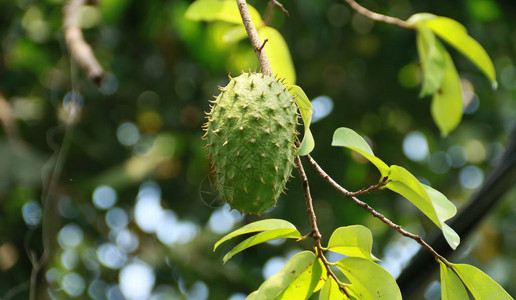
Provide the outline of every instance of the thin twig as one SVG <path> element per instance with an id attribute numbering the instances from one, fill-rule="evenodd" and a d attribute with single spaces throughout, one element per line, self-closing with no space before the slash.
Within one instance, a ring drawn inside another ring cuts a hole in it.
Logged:
<path id="1" fill-rule="evenodd" d="M 322 236 L 318 229 L 317 224 L 316 216 L 314 211 L 312 197 L 311 197 L 308 179 L 305 172 L 299 156 L 295 156 L 295 165 L 298 170 L 302 184 L 307 210 L 309 217 L 311 225 L 311 231 L 309 234 L 314 240 L 317 254 L 323 263 L 329 276 L 332 277 L 339 286 L 339 288 L 348 298 L 350 297 L 343 284 L 332 271 L 329 263 L 325 257 L 323 253 L 323 248 L 321 244 L 321 240 Z"/>
<path id="2" fill-rule="evenodd" d="M 248 34 L 249 38 L 260 64 L 262 73 L 268 75 L 273 76 L 269 61 L 264 50 L 265 49 L 261 49 L 262 43 L 259 36 L 255 26 L 251 18 L 247 5 L 246 0 L 236 0 L 238 5 L 239 10 L 245 27 Z"/>
<path id="3" fill-rule="evenodd" d="M 409 29 L 412 28 L 407 22 L 398 18 L 387 16 L 382 14 L 376 13 L 358 4 L 356 1 L 352 0 L 344 0 L 345 2 L 357 12 L 361 14 L 366 17 L 375 21 L 382 22 L 394 25 L 396 25 L 400 27 Z"/>
<path id="4" fill-rule="evenodd" d="M 100 85 L 104 74 L 104 72 L 101 66 L 96 59 L 92 49 L 85 41 L 79 25 L 79 11 L 82 6 L 86 4 L 96 4 L 96 1 L 88 0 L 70 0 L 63 8 L 63 22 L 65 33 L 65 39 L 69 49 L 73 58 L 80 66 L 90 79 L 98 86 Z"/>
<path id="5" fill-rule="evenodd" d="M 381 181 L 376 184 L 371 186 L 367 188 L 365 188 L 355 192 L 347 192 L 346 196 L 349 197 L 356 197 L 367 194 L 371 193 L 371 192 L 379 189 L 385 185 L 388 178 L 389 177 L 384 177 Z"/>
<path id="6" fill-rule="evenodd" d="M 271 0 L 268 2 L 273 4 L 272 5 L 276 6 L 288 17 L 290 16 L 288 10 L 285 9 L 283 5 L 276 0 Z"/>
<path id="7" fill-rule="evenodd" d="M 404 236 L 410 238 L 414 240 L 434 255 L 438 259 L 448 266 L 452 266 L 444 257 L 439 254 L 419 236 L 415 234 L 409 232 L 403 229 L 400 225 L 396 224 L 386 217 L 372 208 L 371 206 L 352 195 L 353 194 L 341 186 L 330 177 L 317 163 L 309 154 L 306 157 L 311 166 L 314 168 L 317 173 L 335 189 L 348 198 L 354 203 L 368 211 L 369 213 L 397 231 Z"/>

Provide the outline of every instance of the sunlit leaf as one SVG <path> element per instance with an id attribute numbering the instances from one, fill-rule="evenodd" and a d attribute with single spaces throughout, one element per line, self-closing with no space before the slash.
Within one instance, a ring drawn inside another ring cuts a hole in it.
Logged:
<path id="1" fill-rule="evenodd" d="M 292 85 L 296 83 L 296 75 L 295 70 L 288 46 L 282 35 L 275 29 L 267 26 L 258 28 L 258 33 L 263 44 L 266 39 L 268 40 L 264 47 L 265 52 L 268 58 L 272 71 L 272 73 L 281 79 L 285 79 L 285 83 L 288 85 Z"/>
<path id="2" fill-rule="evenodd" d="M 460 244 L 460 238 L 451 227 L 444 223 L 446 220 L 455 215 L 456 211 L 456 207 L 441 193 L 430 187 L 420 183 L 411 173 L 402 167 L 394 165 L 390 167 L 389 180 L 385 187 L 400 194 L 412 203 L 441 229 L 449 245 L 454 249 Z"/>
<path id="3" fill-rule="evenodd" d="M 386 299 L 393 300 L 402 299 L 401 293 L 395 280 L 391 274 L 374 262 L 370 260 L 354 257 L 347 257 L 337 262 L 336 265 L 350 281 L 351 285 L 347 287 L 358 299 Z"/>
<path id="4" fill-rule="evenodd" d="M 474 39 L 468 35 L 465 27 L 453 19 L 436 16 L 423 22 L 440 37 L 467 57 L 487 76 L 491 83 L 493 88 L 497 88 L 497 84 L 495 70 L 492 62 L 484 48 Z"/>
<path id="5" fill-rule="evenodd" d="M 237 236 L 249 233 L 265 231 L 276 229 L 284 228 L 291 229 L 296 229 L 295 226 L 287 221 L 279 219 L 265 219 L 267 220 L 262 220 L 248 224 L 228 234 L 219 240 L 214 246 L 214 252 L 218 246 L 224 242 Z"/>
<path id="6" fill-rule="evenodd" d="M 359 257 L 372 260 L 379 260 L 371 254 L 373 240 L 371 231 L 368 228 L 361 225 L 354 225 L 350 226 L 337 228 L 331 235 L 328 245 L 328 250 L 352 257 Z"/>
<path id="7" fill-rule="evenodd" d="M 242 20 L 236 1 L 230 0 L 197 0 L 190 5 L 185 13 L 185 18 L 196 21 L 222 21 L 237 24 L 243 24 Z M 263 22 L 260 15 L 256 9 L 247 3 L 247 6 L 254 24 L 258 27 L 262 26 Z"/>
<path id="8" fill-rule="evenodd" d="M 497 299 L 495 300 L 513 299 L 502 287 L 491 278 L 487 275 L 477 268 L 470 265 L 464 264 L 453 264 L 453 268 L 457 273 L 475 299 L 480 300 L 484 300 Z"/>
<path id="9" fill-rule="evenodd" d="M 442 135 L 445 136 L 459 124 L 462 117 L 463 106 L 462 101 L 460 79 L 450 56 L 440 42 L 436 41 L 437 48 L 442 52 L 446 59 L 446 68 L 443 81 L 441 87 L 434 95 L 432 100 L 431 109 L 432 116 L 440 130 Z"/>
<path id="10" fill-rule="evenodd" d="M 310 130 L 310 126 L 312 118 L 313 108 L 311 103 L 308 98 L 304 92 L 300 87 L 296 85 L 292 85 L 290 91 L 291 94 L 293 95 L 297 105 L 302 117 L 304 126 L 304 136 L 302 140 L 300 145 L 295 154 L 302 156 L 309 154 L 314 148 L 315 144 L 312 134 Z"/>
<path id="11" fill-rule="evenodd" d="M 467 292 L 464 285 L 454 271 L 447 267 L 443 262 L 439 261 L 440 265 L 441 290 L 441 299 L 444 300 L 469 299 Z"/>
<path id="12" fill-rule="evenodd" d="M 417 32 L 417 47 L 421 62 L 423 73 L 423 78 L 422 89 L 420 95 L 420 97 L 433 94 L 439 90 L 443 82 L 446 66 L 446 59 L 445 57 L 436 44 L 438 43 L 434 34 L 429 28 L 423 25 L 419 25 Z"/>
<path id="13" fill-rule="evenodd" d="M 319 295 L 319 300 L 345 300 L 344 295 L 340 290 L 338 285 L 332 278 L 328 278 L 325 283 Z"/>
<path id="14" fill-rule="evenodd" d="M 317 261 L 320 265 L 322 270 L 322 274 L 321 275 L 318 283 L 315 289 L 314 288 L 314 293 L 320 290 L 324 285 L 325 284 L 328 277 L 328 275 L 325 267 L 323 263 L 319 257 L 317 260 Z"/>
<path id="15" fill-rule="evenodd" d="M 312 295 L 319 282 L 322 273 L 322 269 L 317 257 L 313 252 L 308 251 L 304 251 L 297 254 L 289 260 L 285 266 L 279 272 L 272 276 L 263 283 L 256 292 L 254 292 L 247 297 L 248 300 L 296 299 L 306 299 Z"/>
<path id="16" fill-rule="evenodd" d="M 297 238 L 295 239 L 302 238 L 300 234 L 296 229 L 290 228 L 280 228 L 278 229 L 274 229 L 267 231 L 262 232 L 250 237 L 237 245 L 229 252 L 224 256 L 223 261 L 224 263 L 232 257 L 238 253 L 248 248 L 257 244 L 265 242 L 270 240 L 282 238 Z"/>
<path id="17" fill-rule="evenodd" d="M 478 66 L 491 82 L 492 86 L 496 89 L 497 85 L 496 76 L 493 64 L 487 53 L 479 43 L 467 34 L 467 31 L 465 27 L 453 19 L 442 17 L 427 13 L 422 13 L 411 16 L 407 21 L 409 25 L 416 26 L 423 24 L 444 40 L 466 56 L 476 65 Z"/>
<path id="18" fill-rule="evenodd" d="M 460 236 L 449 226 L 444 222 L 456 215 L 457 210 L 455 205 L 450 201 L 449 201 L 445 195 L 429 186 L 423 184 L 426 191 L 430 198 L 436 212 L 436 214 L 441 224 L 441 229 L 446 240 L 451 247 L 454 251 L 460 243 Z"/>
<path id="19" fill-rule="evenodd" d="M 343 127 L 337 129 L 334 133 L 332 142 L 332 146 L 338 146 L 345 147 L 357 152 L 363 156 L 376 166 L 379 170 L 383 177 L 387 175 L 389 171 L 389 167 L 381 160 L 375 156 L 372 150 L 368 144 L 361 136 L 351 129 Z"/>

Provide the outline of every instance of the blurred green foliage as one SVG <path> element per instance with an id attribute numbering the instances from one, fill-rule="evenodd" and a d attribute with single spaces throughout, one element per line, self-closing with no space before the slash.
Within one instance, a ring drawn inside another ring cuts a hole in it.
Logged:
<path id="1" fill-rule="evenodd" d="M 150 291 L 135 291 L 154 295 L 156 299 L 225 299 L 251 293 L 263 282 L 262 268 L 271 258 L 282 259 L 304 249 L 311 249 L 310 241 L 257 246 L 240 253 L 223 265 L 222 257 L 234 245 L 225 245 L 213 253 L 213 245 L 227 230 L 258 218 L 225 212 L 209 183 L 209 165 L 204 155 L 201 127 L 209 99 L 227 82 L 227 73 L 256 68 L 258 63 L 246 38 L 233 45 L 222 41 L 229 24 L 193 22 L 183 18 L 190 1 L 177 0 L 159 1 L 102 0 L 99 7 L 84 7 L 81 24 L 86 38 L 107 74 L 100 89 L 86 79 L 67 52 L 62 29 L 62 0 L 4 0 L 0 2 L 0 114 L 2 125 L 0 142 L 0 295 L 5 299 L 28 299 L 28 284 L 32 269 L 29 256 L 42 254 L 42 236 L 54 249 L 47 265 L 38 276 L 40 300 L 48 291 L 58 299 L 122 299 L 121 292 L 131 291 L 130 274 L 146 274 Z M 378 172 L 358 156 L 330 145 L 334 129 L 348 126 L 368 138 L 375 153 L 388 163 L 402 166 L 443 193 L 460 209 L 499 159 L 508 135 L 516 124 L 516 39 L 514 2 L 507 0 L 417 1 L 395 0 L 360 1 L 369 9 L 405 19 L 417 12 L 427 12 L 452 18 L 467 26 L 469 33 L 486 49 L 494 62 L 500 86 L 496 92 L 473 64 L 449 47 L 462 81 L 466 114 L 458 128 L 442 139 L 430 115 L 430 98 L 418 99 L 420 76 L 414 32 L 371 21 L 353 12 L 342 2 L 324 0 L 285 2 L 290 18 L 276 9 L 268 16 L 267 1 L 250 1 L 268 22 L 283 35 L 289 47 L 296 70 L 296 81 L 311 99 L 325 95 L 332 105 L 314 105 L 315 114 L 326 109 L 328 115 L 313 122 L 311 129 L 317 145 L 312 155 L 337 182 L 354 191 L 377 182 Z M 516 191 L 513 187 L 497 210 L 463 241 L 452 261 L 470 263 L 481 268 L 515 296 Z M 362 223 L 373 231 L 373 254 L 384 261 L 386 268 L 396 274 L 409 262 L 398 260 L 415 246 L 332 190 L 307 166 L 321 233 L 326 242 L 334 228 Z M 394 193 L 382 191 L 360 198 L 410 231 L 426 236 L 435 230 L 430 221 Z M 277 207 L 263 216 L 288 220 L 305 234 L 310 230 L 299 181 L 296 173 Z M 406 142 L 411 134 L 426 139 L 428 154 L 421 157 L 406 155 L 416 144 Z M 48 234 L 42 235 L 41 214 L 48 223 Z M 436 299 L 429 288 L 426 298 Z M 219 227 L 230 220 L 229 229 Z"/>

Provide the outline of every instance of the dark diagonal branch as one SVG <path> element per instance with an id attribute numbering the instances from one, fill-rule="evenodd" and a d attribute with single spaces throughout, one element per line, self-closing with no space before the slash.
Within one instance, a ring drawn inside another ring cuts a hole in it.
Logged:
<path id="1" fill-rule="evenodd" d="M 71 0 L 63 7 L 63 20 L 65 35 L 65 39 L 71 55 L 88 77 L 92 81 L 99 86 L 102 80 L 104 73 L 103 69 L 96 59 L 92 49 L 85 41 L 79 25 L 79 11 L 82 6 L 88 4 L 96 4 L 97 1 L 89 0 Z"/>
<path id="2" fill-rule="evenodd" d="M 273 75 L 268 59 L 264 50 L 259 36 L 256 28 L 251 18 L 247 5 L 246 0 L 237 0 L 238 7 L 245 27 L 249 37 L 251 43 L 260 64 L 262 73 L 268 75 Z"/>
<path id="3" fill-rule="evenodd" d="M 375 210 L 370 206 L 366 203 L 360 200 L 354 196 L 355 193 L 350 192 L 341 186 L 330 177 L 317 163 L 310 155 L 306 155 L 307 159 L 310 164 L 321 177 L 335 189 L 342 194 L 351 200 L 352 202 L 368 211 L 369 213 L 397 231 L 404 236 L 410 238 L 414 240 L 430 252 L 438 259 L 450 267 L 450 264 L 444 257 L 439 254 L 419 236 L 415 234 L 409 232 L 403 229 L 400 225 L 396 224 L 380 213 Z"/>
<path id="4" fill-rule="evenodd" d="M 405 21 L 398 18 L 387 16 L 382 14 L 376 13 L 358 4 L 356 1 L 352 0 L 344 0 L 348 5 L 358 13 L 366 17 L 375 21 L 386 23 L 398 26 L 404 28 L 411 28 L 411 26 Z"/>

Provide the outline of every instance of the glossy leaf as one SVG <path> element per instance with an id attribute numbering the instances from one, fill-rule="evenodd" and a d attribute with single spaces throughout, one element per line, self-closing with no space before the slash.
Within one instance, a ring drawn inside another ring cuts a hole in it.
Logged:
<path id="1" fill-rule="evenodd" d="M 441 87 L 444 78 L 446 67 L 446 59 L 441 50 L 437 45 L 439 43 L 431 30 L 424 25 L 419 25 L 417 32 L 417 45 L 418 51 L 421 61 L 423 76 L 422 91 L 421 89 L 420 97 L 436 93 Z"/>
<path id="2" fill-rule="evenodd" d="M 480 300 L 487 300 L 494 299 L 498 300 L 513 299 L 502 287 L 491 278 L 483 272 L 477 268 L 470 265 L 464 264 L 453 264 L 453 268 L 464 283 L 468 289 L 475 299 Z"/>
<path id="3" fill-rule="evenodd" d="M 315 144 L 313 136 L 310 130 L 310 126 L 312 118 L 313 108 L 311 103 L 308 98 L 304 92 L 300 87 L 296 85 L 292 85 L 290 92 L 293 95 L 297 105 L 302 117 L 304 126 L 304 134 L 303 138 L 299 147 L 296 151 L 295 155 L 303 156 L 309 154 L 314 148 Z"/>
<path id="4" fill-rule="evenodd" d="M 258 28 L 258 33 L 263 44 L 266 39 L 268 40 L 264 47 L 265 52 L 268 58 L 273 74 L 279 78 L 285 80 L 284 82 L 288 85 L 292 85 L 296 83 L 296 77 L 295 70 L 288 46 L 282 35 L 275 29 L 267 26 Z"/>
<path id="5" fill-rule="evenodd" d="M 462 100 L 460 79 L 449 53 L 445 50 L 441 43 L 436 40 L 437 47 L 442 53 L 446 60 L 446 67 L 443 81 L 441 87 L 434 95 L 432 100 L 431 109 L 432 116 L 443 136 L 447 136 L 449 132 L 453 130 L 460 122 L 462 117 L 463 105 Z"/>
<path id="6" fill-rule="evenodd" d="M 438 16 L 434 16 L 434 18 L 430 18 L 424 21 L 425 25 L 438 35 L 440 37 L 467 57 L 483 72 L 490 81 L 494 89 L 496 89 L 497 85 L 495 70 L 492 62 L 484 48 L 474 39 L 468 35 L 466 28 L 458 22 L 449 18 Z"/>
<path id="7" fill-rule="evenodd" d="M 448 268 L 443 262 L 439 261 L 440 265 L 441 292 L 441 299 L 444 300 L 469 299 L 467 292 L 464 285 L 459 278 L 452 269 Z"/>
<path id="8" fill-rule="evenodd" d="M 294 225 L 293 225 L 287 221 L 279 219 L 265 219 L 267 220 L 262 220 L 248 224 L 228 234 L 219 240 L 214 246 L 214 252 L 218 246 L 224 242 L 237 236 L 249 233 L 265 231 L 282 228 L 287 229 L 296 229 Z"/>
<path id="9" fill-rule="evenodd" d="M 387 188 L 403 196 L 412 203 L 441 229 L 449 245 L 454 249 L 460 244 L 460 238 L 451 227 L 444 223 L 444 222 L 456 214 L 456 207 L 442 194 L 429 186 L 421 184 L 411 173 L 402 167 L 394 165 L 390 167 L 389 181 L 386 185 Z"/>
<path id="10" fill-rule="evenodd" d="M 440 227 L 446 240 L 451 248 L 455 250 L 460 243 L 460 236 L 449 226 L 444 222 L 456 215 L 457 210 L 456 206 L 450 201 L 449 201 L 445 195 L 429 186 L 423 184 L 424 187 L 431 200 L 437 215 L 437 216 L 441 223 Z"/>
<path id="11" fill-rule="evenodd" d="M 301 234 L 295 229 L 291 228 L 281 228 L 277 229 L 273 229 L 268 231 L 261 232 L 243 241 L 236 246 L 224 256 L 223 261 L 224 263 L 232 257 L 238 253 L 248 248 L 253 246 L 270 240 L 282 238 L 294 238 L 296 239 L 301 238 Z"/>
<path id="12" fill-rule="evenodd" d="M 345 147 L 357 152 L 363 156 L 376 166 L 379 170 L 383 177 L 387 176 L 389 171 L 389 167 L 381 160 L 375 156 L 372 150 L 368 144 L 361 136 L 351 129 L 343 127 L 337 129 L 334 133 L 333 137 L 332 146 L 338 146 Z"/>
<path id="13" fill-rule="evenodd" d="M 243 25 L 242 20 L 236 1 L 230 0 L 196 0 L 188 8 L 185 13 L 185 18 L 195 21 L 221 21 Z M 262 26 L 263 22 L 260 15 L 256 9 L 247 3 L 247 6 L 254 24 L 258 27 Z"/>
<path id="14" fill-rule="evenodd" d="M 321 267 L 322 273 L 320 277 L 319 281 L 315 289 L 314 288 L 314 293 L 322 289 L 328 278 L 327 272 L 325 267 L 323 263 L 319 257 L 317 260 Z"/>
<path id="15" fill-rule="evenodd" d="M 269 278 L 260 286 L 258 290 L 254 292 L 247 297 L 248 300 L 299 299 L 306 299 L 312 295 L 315 289 L 318 284 L 322 274 L 322 269 L 317 257 L 313 252 L 308 251 L 304 251 L 297 254 L 289 260 L 285 266 L 277 273 Z"/>
<path id="16" fill-rule="evenodd" d="M 344 300 L 345 298 L 344 294 L 340 291 L 338 284 L 331 278 L 328 278 L 325 283 L 319 295 L 319 300 Z"/>
<path id="17" fill-rule="evenodd" d="M 358 257 L 371 260 L 379 260 L 371 254 L 373 240 L 371 231 L 367 228 L 361 225 L 354 225 L 350 226 L 337 228 L 331 235 L 328 245 L 328 250 L 342 254 L 351 257 Z"/>
<path id="18" fill-rule="evenodd" d="M 347 289 L 358 299 L 384 299 L 395 300 L 402 299 L 401 293 L 395 280 L 391 274 L 374 262 L 370 260 L 354 257 L 347 257 L 337 262 L 336 265 L 344 274 L 352 284 Z"/>

